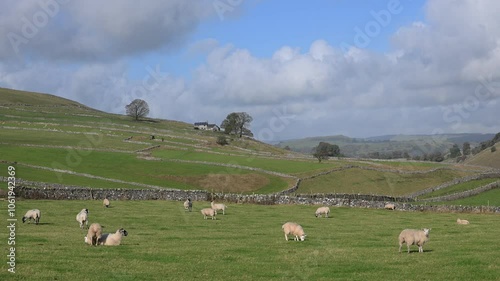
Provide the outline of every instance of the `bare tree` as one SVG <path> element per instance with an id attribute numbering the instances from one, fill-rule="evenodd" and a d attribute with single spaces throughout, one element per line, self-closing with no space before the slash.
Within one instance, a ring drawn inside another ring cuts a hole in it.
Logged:
<path id="1" fill-rule="evenodd" d="M 146 101 L 145 101 L 141 99 L 134 99 L 130 104 L 125 107 L 126 109 L 126 113 L 127 115 L 132 117 L 136 120 L 138 120 L 143 117 L 147 116 L 149 113 L 149 107 Z"/>

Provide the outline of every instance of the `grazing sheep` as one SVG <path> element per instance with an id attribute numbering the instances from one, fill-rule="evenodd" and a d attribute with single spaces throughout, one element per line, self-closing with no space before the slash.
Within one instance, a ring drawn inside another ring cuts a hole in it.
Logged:
<path id="1" fill-rule="evenodd" d="M 406 229 L 401 232 L 399 236 L 399 251 L 401 254 L 401 250 L 403 243 L 407 244 L 408 253 L 410 253 L 410 245 L 417 245 L 419 248 L 419 252 L 423 252 L 423 246 L 429 239 L 429 233 L 431 229 L 423 228 L 425 229 L 420 230 L 410 229 Z"/>
<path id="2" fill-rule="evenodd" d="M 224 216 L 225 214 L 225 209 L 227 206 L 223 204 L 217 204 L 213 202 L 215 201 L 211 201 L 211 208 L 215 210 L 216 214 L 217 214 L 217 210 L 222 210 L 223 214 Z"/>
<path id="3" fill-rule="evenodd" d="M 114 233 L 107 233 L 102 235 L 99 242 L 100 245 L 113 246 L 121 245 L 120 244 L 123 236 L 127 236 L 129 234 L 128 233 L 125 229 L 121 228 Z"/>
<path id="4" fill-rule="evenodd" d="M 386 203 L 384 209 L 391 210 L 395 210 L 395 204 L 391 203 L 387 203 L 387 205 Z"/>
<path id="5" fill-rule="evenodd" d="M 190 213 L 192 210 L 192 202 L 190 198 L 189 198 L 184 202 L 184 206 L 185 210 L 189 210 Z"/>
<path id="6" fill-rule="evenodd" d="M 317 217 L 321 217 L 324 213 L 325 217 L 329 217 L 330 209 L 329 207 L 320 207 L 316 210 L 315 215 Z"/>
<path id="7" fill-rule="evenodd" d="M 107 208 L 109 207 L 110 203 L 110 202 L 106 197 L 103 201 L 103 206 Z"/>
<path id="8" fill-rule="evenodd" d="M 89 228 L 88 231 L 85 241 L 87 244 L 92 245 L 98 245 L 102 235 L 102 228 L 100 224 L 98 223 L 92 223 Z"/>
<path id="9" fill-rule="evenodd" d="M 212 219 L 212 220 L 216 219 L 215 217 L 217 213 L 216 212 L 214 209 L 210 208 L 205 208 L 201 210 L 202 215 L 203 214 L 205 220 L 209 215 Z"/>
<path id="10" fill-rule="evenodd" d="M 88 209 L 83 209 L 76 215 L 76 219 L 80 224 L 80 228 L 82 228 L 83 229 L 85 225 L 88 229 Z"/>
<path id="11" fill-rule="evenodd" d="M 28 220 L 30 224 L 32 219 L 34 220 L 36 224 L 38 224 L 41 217 L 41 213 L 40 210 L 36 209 L 32 209 L 32 210 L 27 211 L 25 215 L 24 215 L 22 219 L 22 220 L 24 224 L 26 220 Z"/>
<path id="12" fill-rule="evenodd" d="M 286 222 L 282 227 L 282 228 L 284 232 L 286 241 L 288 241 L 288 235 L 290 234 L 295 236 L 294 240 L 297 241 L 304 241 L 306 236 L 302 227 L 296 223 L 292 222 Z"/>
<path id="13" fill-rule="evenodd" d="M 469 224 L 469 221 L 467 220 L 462 220 L 458 218 L 457 219 L 457 224 L 461 224 L 466 225 L 464 224 Z"/>

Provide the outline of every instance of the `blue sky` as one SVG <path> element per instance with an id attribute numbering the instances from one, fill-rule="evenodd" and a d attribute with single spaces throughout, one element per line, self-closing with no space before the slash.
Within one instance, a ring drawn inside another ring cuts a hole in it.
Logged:
<path id="1" fill-rule="evenodd" d="M 342 134 L 353 137 L 365 137 L 388 134 L 481 133 L 495 133 L 500 131 L 498 119 L 500 88 L 500 20 L 495 13 L 500 7 L 500 2 L 492 0 L 388 0 L 366 1 L 330 0 L 300 1 L 270 0 L 153 0 L 141 2 L 130 0 L 113 0 L 107 1 L 44 0 L 40 1 L 8 1 L 0 4 L 0 74 L 0 87 L 50 93 L 75 100 L 97 109 L 123 114 L 125 105 L 137 97 L 149 102 L 152 117 L 192 122 L 203 121 L 220 124 L 228 113 L 246 111 L 254 118 L 251 127 L 257 139 L 271 142 L 293 138 Z"/>

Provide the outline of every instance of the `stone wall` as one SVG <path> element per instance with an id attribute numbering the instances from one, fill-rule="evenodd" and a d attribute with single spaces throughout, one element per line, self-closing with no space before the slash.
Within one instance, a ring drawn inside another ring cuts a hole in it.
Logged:
<path id="1" fill-rule="evenodd" d="M 490 207 L 482 206 L 478 207 L 464 206 L 447 206 L 415 205 L 411 204 L 412 198 L 402 198 L 383 196 L 360 195 L 354 194 L 329 194 L 295 195 L 272 194 L 268 195 L 256 194 L 250 195 L 236 194 L 214 193 L 200 190 L 196 191 L 166 190 L 138 189 L 99 189 L 77 188 L 44 188 L 16 187 L 16 195 L 21 198 L 30 199 L 67 200 L 101 200 L 106 197 L 112 200 L 168 200 L 183 201 L 190 197 L 193 201 L 208 201 L 215 200 L 221 202 L 259 204 L 265 205 L 288 204 L 317 205 L 321 205 L 341 207 L 354 207 L 379 209 L 383 208 L 387 202 L 392 202 L 396 205 L 396 210 L 417 211 L 452 212 L 495 213 L 500 213 L 500 207 Z"/>
<path id="2" fill-rule="evenodd" d="M 444 196 L 437 197 L 426 199 L 422 199 L 419 201 L 428 202 L 450 201 L 465 198 L 479 194 L 483 192 L 488 191 L 495 188 L 500 188 L 500 181 L 497 181 L 477 188 L 475 189 Z"/>

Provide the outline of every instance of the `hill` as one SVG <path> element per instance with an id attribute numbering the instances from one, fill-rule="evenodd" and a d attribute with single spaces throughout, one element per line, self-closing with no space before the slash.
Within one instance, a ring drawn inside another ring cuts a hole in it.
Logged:
<path id="1" fill-rule="evenodd" d="M 492 138 L 494 134 L 472 134 L 451 134 L 429 135 L 389 135 L 364 138 L 352 138 L 345 136 L 327 136 L 288 140 L 279 142 L 276 146 L 282 148 L 288 147 L 293 151 L 304 153 L 310 153 L 319 142 L 326 142 L 338 145 L 342 154 L 348 157 L 352 157 L 371 158 L 372 154 L 401 155 L 405 152 L 412 156 L 419 156 L 436 152 L 440 152 L 444 154 L 448 153 L 453 144 L 458 144 L 461 148 L 464 142 L 469 142 L 473 148 L 484 141 Z"/>
<path id="2" fill-rule="evenodd" d="M 500 169 L 500 142 L 498 142 L 492 147 L 495 147 L 494 151 L 490 148 L 485 149 L 478 153 L 479 154 L 474 155 L 465 161 L 465 163 L 472 165 L 485 166 L 492 167 L 498 169 Z"/>
<path id="3" fill-rule="evenodd" d="M 403 196 L 447 182 L 453 179 L 476 175 L 489 169 L 461 165 L 408 161 L 371 161 L 355 159 L 331 159 L 320 163 L 309 155 L 292 152 L 248 138 L 237 138 L 228 136 L 229 145 L 221 146 L 215 142 L 222 133 L 194 129 L 192 124 L 176 121 L 150 118 L 138 122 L 124 115 L 106 113 L 69 100 L 46 94 L 0 89 L 0 170 L 7 171 L 8 166 L 13 165 L 16 169 L 16 180 L 19 185 L 38 187 L 84 187 L 93 188 L 162 189 L 201 190 L 249 194 L 266 194 L 290 190 L 297 193 L 355 193 Z M 357 144 L 358 140 L 337 136 L 326 140 L 334 142 L 340 140 Z M 470 184 L 467 188 L 475 188 L 479 182 Z M 3 185 L 0 189 L 5 191 L 7 185 Z M 319 139 L 311 138 L 315 143 Z"/>

